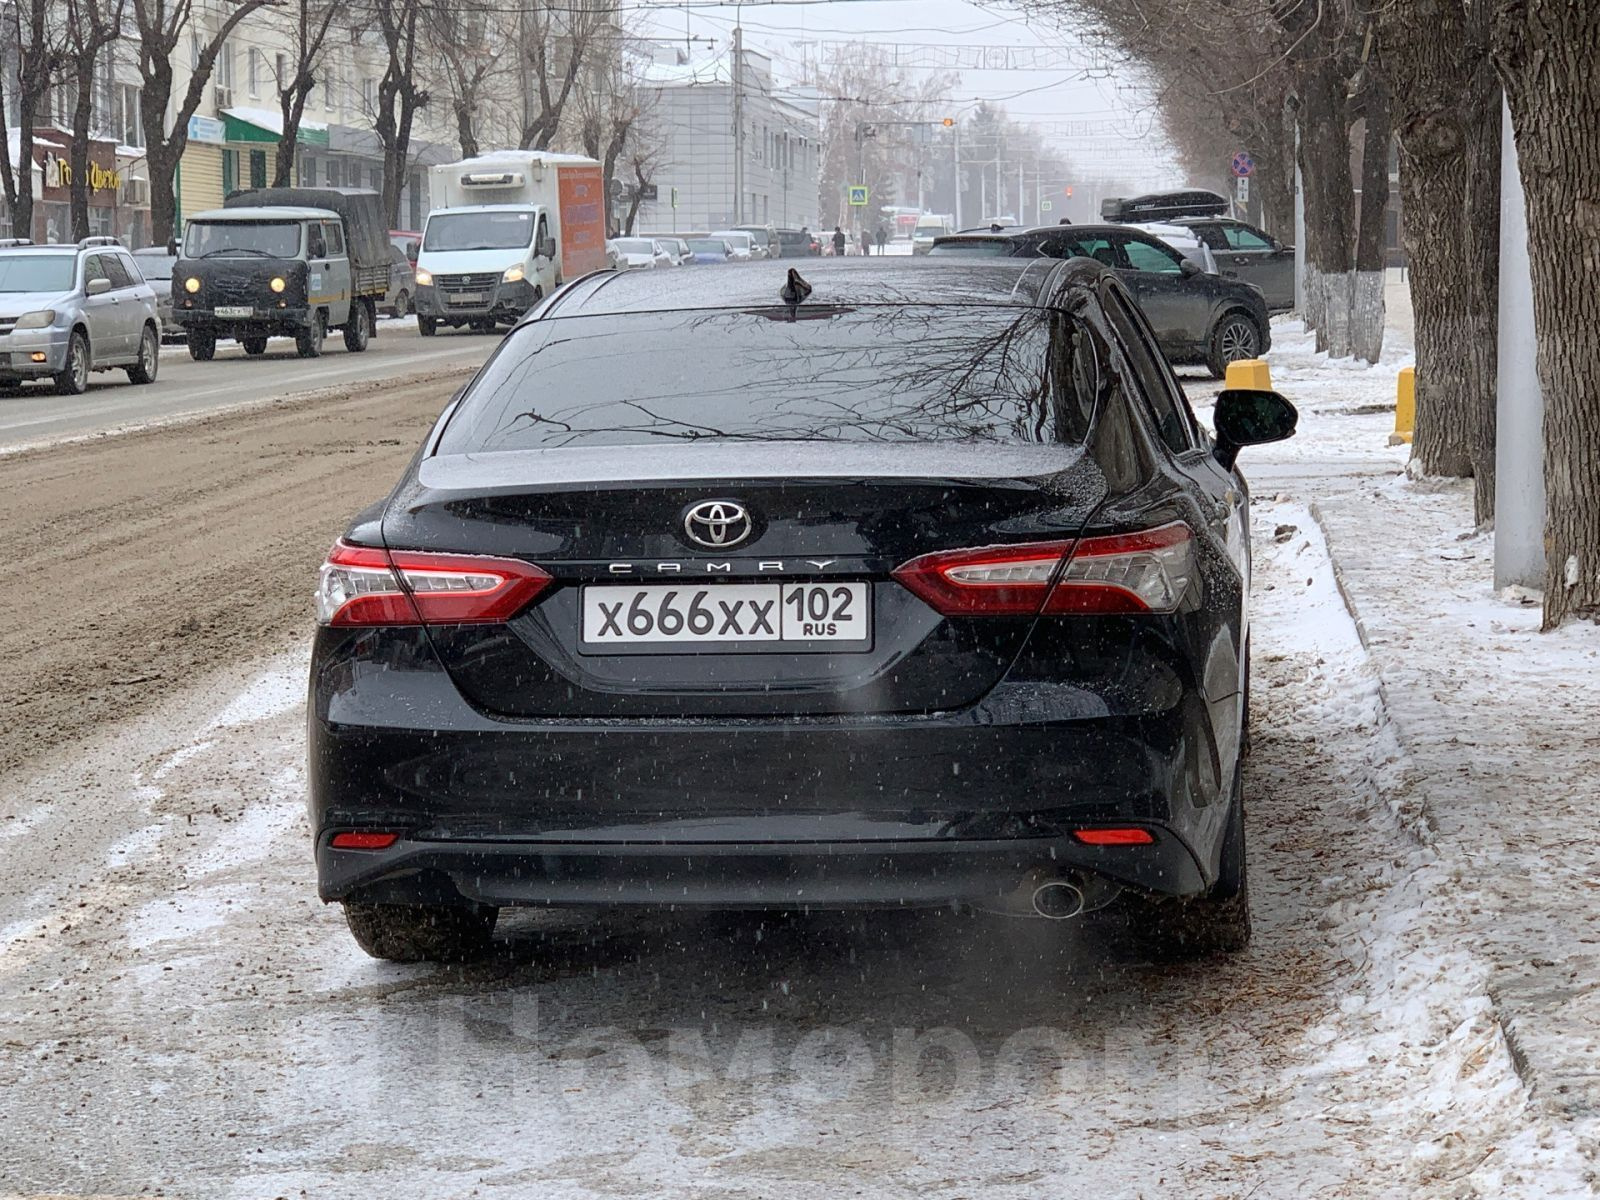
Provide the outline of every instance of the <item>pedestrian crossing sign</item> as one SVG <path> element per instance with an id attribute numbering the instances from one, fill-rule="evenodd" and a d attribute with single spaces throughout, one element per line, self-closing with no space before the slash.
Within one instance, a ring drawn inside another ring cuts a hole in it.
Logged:
<path id="1" fill-rule="evenodd" d="M 869 191 L 867 186 L 861 185 L 853 185 L 848 188 L 848 202 L 850 206 L 862 207 L 867 206 L 869 199 Z"/>

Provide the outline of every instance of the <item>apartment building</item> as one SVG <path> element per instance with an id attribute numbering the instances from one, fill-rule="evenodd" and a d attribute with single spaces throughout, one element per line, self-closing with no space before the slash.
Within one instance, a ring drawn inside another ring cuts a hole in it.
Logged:
<path id="1" fill-rule="evenodd" d="M 648 97 L 644 107 L 650 140 L 657 148 L 653 177 L 658 199 L 641 206 L 636 228 L 655 232 L 706 231 L 748 222 L 817 229 L 821 146 L 817 100 L 808 93 L 775 84 L 771 59 L 756 49 L 744 48 L 736 104 L 732 52 L 682 61 L 675 55 L 646 69 L 644 81 Z M 744 136 L 738 136 L 734 110 L 738 108 Z"/>

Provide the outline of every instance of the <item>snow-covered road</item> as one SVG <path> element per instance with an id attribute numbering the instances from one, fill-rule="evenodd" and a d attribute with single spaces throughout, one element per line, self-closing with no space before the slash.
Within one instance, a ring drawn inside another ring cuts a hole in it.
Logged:
<path id="1" fill-rule="evenodd" d="M 301 813 L 300 659 L 277 659 L 252 680 L 225 676 L 32 778 L 0 830 L 0 1111 L 6 1112 L 0 1193 L 261 1197 L 710 1195 L 1027 1197 L 1075 1191 L 1108 1196 L 1587 1196 L 1571 1137 L 1531 1110 L 1467 953 L 1432 932 L 1438 870 L 1383 785 L 1397 752 L 1383 731 L 1377 691 L 1310 516 L 1295 504 L 1258 504 L 1254 754 L 1247 773 L 1258 939 L 1249 954 L 1212 966 L 1157 968 L 1130 959 L 1113 930 L 933 913 L 796 919 L 523 915 L 504 922 L 493 959 L 465 970 L 376 964 L 354 948 L 337 912 L 316 903 Z"/>

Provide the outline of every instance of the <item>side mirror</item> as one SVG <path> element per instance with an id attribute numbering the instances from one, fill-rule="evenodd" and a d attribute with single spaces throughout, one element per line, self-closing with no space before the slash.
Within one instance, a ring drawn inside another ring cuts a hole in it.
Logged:
<path id="1" fill-rule="evenodd" d="M 539 243 L 536 249 L 537 256 L 553 259 L 556 257 L 556 246 L 553 237 L 546 235 Z"/>
<path id="2" fill-rule="evenodd" d="M 1291 403 L 1276 392 L 1261 390 L 1229 389 L 1218 394 L 1212 419 L 1216 433 L 1215 458 L 1224 467 L 1231 470 L 1242 447 L 1281 441 L 1293 436 L 1297 426 L 1298 412 Z"/>
<path id="3" fill-rule="evenodd" d="M 1193 278 L 1205 274 L 1201 267 L 1189 259 L 1183 259 L 1180 265 L 1180 274 L 1185 278 Z"/>
<path id="4" fill-rule="evenodd" d="M 112 286 L 111 280 L 107 278 L 97 278 L 88 281 L 85 290 L 87 295 L 92 296 L 101 295 L 111 290 Z"/>

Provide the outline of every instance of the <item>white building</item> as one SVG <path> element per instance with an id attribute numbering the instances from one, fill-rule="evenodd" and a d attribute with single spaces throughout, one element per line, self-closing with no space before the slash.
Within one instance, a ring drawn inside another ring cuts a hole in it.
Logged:
<path id="1" fill-rule="evenodd" d="M 774 84 L 769 57 L 748 48 L 744 50 L 738 97 L 744 131 L 743 141 L 735 136 L 732 52 L 682 62 L 656 63 L 645 71 L 647 140 L 659 148 L 652 180 L 657 189 L 657 200 L 641 205 L 636 229 L 655 232 L 708 231 L 736 224 L 767 223 L 781 227 L 817 229 L 820 140 L 816 101 Z M 737 169 L 737 157 L 742 148 L 743 171 Z"/>

